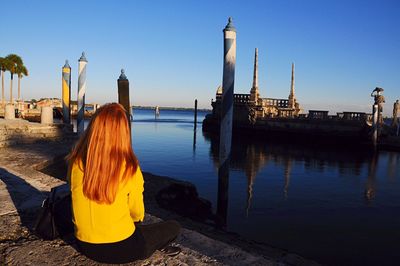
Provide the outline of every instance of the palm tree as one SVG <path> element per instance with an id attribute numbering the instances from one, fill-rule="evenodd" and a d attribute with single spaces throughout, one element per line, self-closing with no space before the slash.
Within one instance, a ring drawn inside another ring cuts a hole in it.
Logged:
<path id="1" fill-rule="evenodd" d="M 21 96 L 20 91 L 20 83 L 23 76 L 28 76 L 28 72 L 27 68 L 23 65 L 17 65 L 16 72 L 16 73 L 18 76 L 18 99 L 19 101 L 21 99 L 20 94 Z"/>
<path id="2" fill-rule="evenodd" d="M 6 65 L 7 63 L 5 58 L 1 57 L 0 58 L 0 72 L 2 80 L 2 106 L 4 106 L 5 95 L 4 92 L 4 73 L 6 70 Z"/>
<path id="3" fill-rule="evenodd" d="M 10 72 L 11 76 L 10 85 L 10 103 L 13 103 L 12 96 L 13 78 L 14 74 L 18 73 L 17 72 L 17 66 L 22 65 L 23 65 L 23 63 L 22 58 L 15 54 L 10 54 L 6 56 L 6 58 L 9 62 L 9 64 L 6 64 L 6 69 Z"/>

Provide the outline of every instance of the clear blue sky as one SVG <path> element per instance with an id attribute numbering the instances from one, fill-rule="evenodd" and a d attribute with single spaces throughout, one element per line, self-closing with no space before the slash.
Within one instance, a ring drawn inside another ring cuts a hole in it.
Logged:
<path id="1" fill-rule="evenodd" d="M 215 97 L 216 87 L 222 83 L 223 41 L 223 29 L 231 15 L 237 30 L 237 56 L 235 93 L 248 93 L 251 86 L 254 48 L 259 47 L 259 84 L 261 97 L 287 98 L 290 86 L 291 62 L 296 63 L 296 96 L 304 109 L 323 109 L 333 111 L 370 111 L 372 100 L 370 93 L 378 85 L 385 89 L 386 103 L 385 114 L 391 113 L 393 103 L 400 95 L 400 1 L 343 1 L 337 0 L 247 1 L 3 1 L 1 5 L 0 56 L 16 53 L 22 56 L 31 75 L 22 80 L 22 92 L 24 99 L 47 97 L 61 97 L 61 68 L 67 58 L 72 68 L 72 96 L 76 99 L 77 83 L 77 61 L 84 50 L 88 59 L 87 74 L 87 102 L 106 102 L 117 101 L 116 81 L 121 68 L 125 68 L 131 87 L 131 103 L 137 105 L 192 106 L 195 98 L 199 100 L 200 107 L 210 108 L 210 100 Z M 8 74 L 6 89 L 8 95 Z"/>

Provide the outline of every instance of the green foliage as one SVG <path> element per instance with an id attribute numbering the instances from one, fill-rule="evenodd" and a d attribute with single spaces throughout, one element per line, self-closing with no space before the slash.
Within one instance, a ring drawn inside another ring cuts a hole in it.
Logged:
<path id="1" fill-rule="evenodd" d="M 23 65 L 23 61 L 21 57 L 15 54 L 10 54 L 6 56 L 6 59 L 12 62 L 16 65 Z"/>
<path id="2" fill-rule="evenodd" d="M 23 61 L 21 57 L 15 54 L 10 54 L 5 57 L 6 60 L 5 63 L 6 70 L 10 72 L 12 78 L 14 74 L 17 74 L 17 69 L 19 66 L 23 66 Z"/>
<path id="3" fill-rule="evenodd" d="M 28 76 L 28 72 L 27 68 L 23 65 L 17 65 L 16 69 L 16 73 L 20 79 L 21 78 L 24 76 Z"/>
<path id="4" fill-rule="evenodd" d="M 5 71 L 6 69 L 5 68 L 6 63 L 7 65 L 6 60 L 6 59 L 2 57 L 0 57 L 0 70 L 1 70 Z"/>
<path id="5" fill-rule="evenodd" d="M 12 77 L 16 73 L 20 78 L 24 76 L 28 76 L 28 71 L 26 67 L 25 65 L 24 67 L 23 61 L 21 57 L 15 54 L 10 54 L 5 57 L 0 57 L 0 70 L 6 71 L 10 72 Z"/>

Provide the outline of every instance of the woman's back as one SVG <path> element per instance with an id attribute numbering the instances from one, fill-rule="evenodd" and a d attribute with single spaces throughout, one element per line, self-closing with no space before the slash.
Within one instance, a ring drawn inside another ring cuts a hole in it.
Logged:
<path id="1" fill-rule="evenodd" d="M 148 226 L 144 225 L 135 225 L 135 223 L 144 220 L 144 204 L 143 200 L 144 180 L 138 162 L 132 150 L 129 122 L 124 108 L 119 104 L 108 104 L 99 108 L 94 115 L 87 128 L 68 157 L 70 168 L 69 178 L 71 186 L 73 220 L 75 228 L 75 234 L 80 251 L 90 258 L 100 262 L 113 263 L 123 263 L 150 256 L 155 250 L 163 247 L 175 239 L 181 227 L 174 221 L 164 222 Z"/>
<path id="2" fill-rule="evenodd" d="M 143 195 L 143 177 L 139 167 L 137 169 L 133 177 L 124 182 L 120 183 L 114 202 L 112 204 L 98 203 L 87 198 L 83 192 L 83 179 L 84 173 L 78 163 L 74 163 L 71 170 L 71 188 L 73 207 L 73 220 L 75 227 L 75 235 L 79 240 L 90 243 L 108 243 L 120 241 L 127 238 L 134 232 L 135 228 L 133 221 L 139 221 L 143 220 L 144 214 Z M 121 173 L 124 171 L 121 168 Z"/>

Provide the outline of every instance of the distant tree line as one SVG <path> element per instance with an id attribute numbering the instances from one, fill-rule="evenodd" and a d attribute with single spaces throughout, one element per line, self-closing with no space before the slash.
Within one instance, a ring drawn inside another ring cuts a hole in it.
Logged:
<path id="1" fill-rule="evenodd" d="M 1 77 L 2 97 L 2 104 L 3 106 L 5 101 L 4 84 L 4 78 L 5 72 L 10 72 L 11 76 L 10 83 L 10 103 L 14 102 L 13 101 L 12 95 L 13 87 L 13 79 L 14 75 L 18 75 L 18 100 L 20 100 L 21 93 L 20 86 L 21 81 L 22 77 L 27 76 L 28 76 L 28 71 L 23 62 L 22 58 L 19 56 L 15 54 L 10 54 L 5 57 L 0 57 L 0 73 Z"/>

